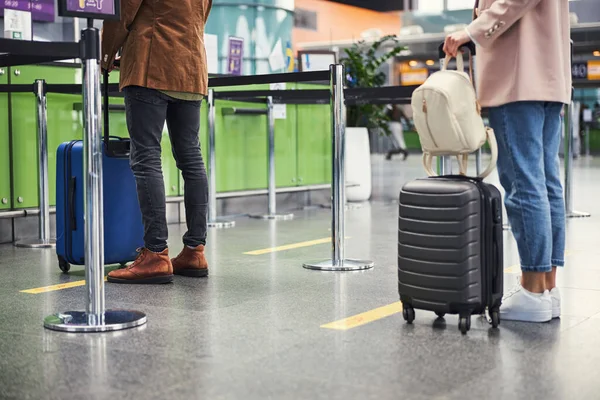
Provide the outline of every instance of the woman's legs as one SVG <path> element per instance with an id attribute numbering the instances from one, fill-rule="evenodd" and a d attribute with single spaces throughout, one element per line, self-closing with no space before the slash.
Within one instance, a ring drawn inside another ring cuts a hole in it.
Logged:
<path id="1" fill-rule="evenodd" d="M 495 131 L 499 147 L 498 168 L 501 183 L 505 190 L 505 203 L 514 236 L 518 247 L 523 275 L 521 283 L 522 287 L 508 294 L 503 303 L 502 318 L 536 322 L 544 322 L 551 319 L 551 299 L 546 287 L 546 273 L 552 272 L 553 243 L 552 226 L 552 212 L 546 180 L 546 153 L 550 154 L 553 150 L 547 145 L 544 130 L 546 123 L 546 102 L 517 102 L 490 109 L 490 124 Z"/>
<path id="2" fill-rule="evenodd" d="M 553 317 L 560 317 L 560 294 L 556 285 L 556 275 L 557 267 L 563 267 L 565 255 L 565 234 L 566 230 L 564 194 L 560 176 L 559 146 L 560 147 L 562 129 L 561 128 L 562 120 L 560 115 L 563 105 L 559 103 L 547 103 L 545 106 L 545 120 L 543 133 L 544 137 L 544 158 L 545 166 L 546 184 L 551 213 L 552 239 L 552 245 L 551 262 L 553 266 L 552 271 L 545 274 L 545 281 L 546 289 L 551 291 L 553 303 Z"/>

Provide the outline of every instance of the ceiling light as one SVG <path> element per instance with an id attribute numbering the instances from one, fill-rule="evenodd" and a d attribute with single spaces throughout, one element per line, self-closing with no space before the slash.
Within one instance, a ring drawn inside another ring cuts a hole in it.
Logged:
<path id="1" fill-rule="evenodd" d="M 413 60 L 409 62 L 409 65 L 412 67 L 418 66 L 416 65 L 418 64 L 417 61 Z"/>
<path id="2" fill-rule="evenodd" d="M 597 50 L 593 52 L 593 55 L 596 57 L 600 57 L 600 51 L 598 50 Z"/>
<path id="3" fill-rule="evenodd" d="M 432 60 L 427 60 L 426 63 L 428 66 L 432 66 L 436 63 Z"/>

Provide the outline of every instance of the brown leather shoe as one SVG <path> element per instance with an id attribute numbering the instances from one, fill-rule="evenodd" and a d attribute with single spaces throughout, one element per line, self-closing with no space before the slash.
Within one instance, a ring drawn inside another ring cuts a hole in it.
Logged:
<path id="1" fill-rule="evenodd" d="M 173 270 L 174 274 L 191 277 L 206 277 L 208 274 L 208 263 L 204 254 L 204 245 L 200 245 L 195 248 L 190 248 L 186 245 L 181 252 L 176 258 L 172 259 Z"/>
<path id="2" fill-rule="evenodd" d="M 111 271 L 108 275 L 107 281 L 112 283 L 133 284 L 161 284 L 173 282 L 173 268 L 166 248 L 162 253 L 154 253 L 145 248 L 140 250 L 137 259 L 130 265 L 122 269 Z"/>

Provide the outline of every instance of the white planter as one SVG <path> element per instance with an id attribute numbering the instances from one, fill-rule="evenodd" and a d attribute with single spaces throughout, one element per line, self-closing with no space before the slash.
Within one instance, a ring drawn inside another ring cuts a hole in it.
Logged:
<path id="1" fill-rule="evenodd" d="M 367 128 L 348 128 L 346 130 L 345 169 L 346 184 L 351 186 L 346 188 L 347 202 L 363 202 L 369 200 L 372 192 L 371 163 L 369 135 Z"/>

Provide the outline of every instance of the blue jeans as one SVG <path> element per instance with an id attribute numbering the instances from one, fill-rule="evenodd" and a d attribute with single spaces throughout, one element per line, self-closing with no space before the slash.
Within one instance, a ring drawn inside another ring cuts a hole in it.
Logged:
<path id="1" fill-rule="evenodd" d="M 188 101 L 178 100 L 152 89 L 131 86 L 125 88 L 126 119 L 131 141 L 130 164 L 136 180 L 137 190 L 145 231 L 144 235 L 145 247 L 152 252 L 161 252 L 167 248 L 168 230 L 166 217 L 165 190 L 161 164 L 161 141 L 164 125 L 166 121 L 171 141 L 172 150 L 177 166 L 181 171 L 185 183 L 184 190 L 184 199 L 186 214 L 187 231 L 183 238 L 184 245 L 194 247 L 206 243 L 207 224 L 208 181 L 201 153 L 199 138 L 201 101 Z"/>
<path id="2" fill-rule="evenodd" d="M 500 181 L 505 191 L 505 204 L 513 233 L 516 240 L 520 257 L 522 272 L 549 272 L 553 266 L 560 267 L 564 266 L 565 239 L 565 207 L 560 175 L 559 149 L 562 134 L 560 114 L 563 104 L 550 102 L 515 102 L 489 109 L 490 123 L 496 134 L 499 149 L 498 162 Z"/>

